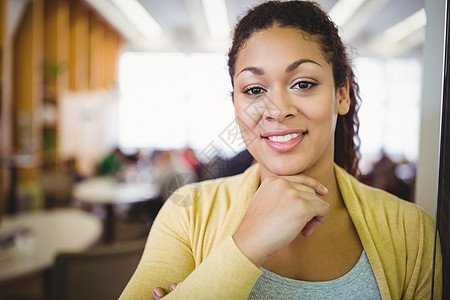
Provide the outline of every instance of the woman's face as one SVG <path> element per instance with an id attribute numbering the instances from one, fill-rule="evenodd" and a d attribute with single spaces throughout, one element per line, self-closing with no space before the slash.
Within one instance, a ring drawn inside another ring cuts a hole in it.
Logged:
<path id="1" fill-rule="evenodd" d="M 337 115 L 347 113 L 349 106 L 348 84 L 341 88 L 335 88 L 332 67 L 325 59 L 318 44 L 301 31 L 291 28 L 274 27 L 253 34 L 239 52 L 235 67 L 233 100 L 234 100 L 236 120 L 248 150 L 260 164 L 262 177 L 273 175 L 291 175 L 309 171 L 314 168 L 329 167 L 333 164 L 334 134 Z"/>

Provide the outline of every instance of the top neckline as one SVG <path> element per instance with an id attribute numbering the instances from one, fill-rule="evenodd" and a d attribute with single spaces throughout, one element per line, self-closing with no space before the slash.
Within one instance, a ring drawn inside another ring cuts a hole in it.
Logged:
<path id="1" fill-rule="evenodd" d="M 282 276 L 272 272 L 262 267 L 260 268 L 263 272 L 262 276 L 268 279 L 287 286 L 307 286 L 310 288 L 315 288 L 319 289 L 325 286 L 329 287 L 332 286 L 339 286 L 347 284 L 354 280 L 365 268 L 370 267 L 370 264 L 364 249 L 363 250 L 360 257 L 355 265 L 345 274 L 335 279 L 330 280 L 326 281 L 306 281 L 294 279 Z"/>

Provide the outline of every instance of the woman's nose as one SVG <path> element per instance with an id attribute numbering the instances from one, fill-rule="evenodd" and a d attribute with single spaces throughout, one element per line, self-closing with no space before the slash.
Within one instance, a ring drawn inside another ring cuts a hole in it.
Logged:
<path id="1" fill-rule="evenodd" d="M 269 120 L 269 121 L 274 120 L 279 122 L 283 122 L 285 120 L 295 116 L 297 112 L 297 110 L 290 96 L 285 92 L 279 92 L 267 96 L 266 101 L 265 107 L 266 107 L 264 115 L 264 119 Z"/>

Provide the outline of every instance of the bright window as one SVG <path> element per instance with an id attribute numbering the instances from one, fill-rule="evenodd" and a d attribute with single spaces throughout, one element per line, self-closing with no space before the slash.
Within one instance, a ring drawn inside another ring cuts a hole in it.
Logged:
<path id="1" fill-rule="evenodd" d="M 119 81 L 121 93 L 119 137 L 119 145 L 125 148 L 182 148 L 188 146 L 199 152 L 213 145 L 215 149 L 220 149 L 223 154 L 230 155 L 242 149 L 227 147 L 220 138 L 221 134 L 234 123 L 234 115 L 231 97 L 231 85 L 227 71 L 225 56 L 216 54 L 145 53 L 136 53 L 130 52 L 122 55 L 120 62 L 120 76 Z"/>
<path id="2" fill-rule="evenodd" d="M 358 77 L 361 91 L 362 105 L 359 112 L 360 124 L 361 151 L 363 163 L 377 160 L 382 149 L 394 160 L 406 159 L 413 162 L 417 160 L 420 128 L 419 127 L 419 115 L 421 88 L 421 70 L 420 61 L 413 59 L 377 59 L 361 58 L 357 62 Z"/>

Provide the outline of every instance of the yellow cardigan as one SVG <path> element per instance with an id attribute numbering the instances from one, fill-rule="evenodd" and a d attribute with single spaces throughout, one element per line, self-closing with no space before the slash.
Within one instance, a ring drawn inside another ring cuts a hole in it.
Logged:
<path id="1" fill-rule="evenodd" d="M 262 271 L 249 261 L 234 243 L 232 236 L 245 216 L 248 205 L 259 185 L 259 165 L 255 164 L 242 174 L 224 179 L 219 179 L 186 186 L 175 192 L 162 208 L 153 225 L 141 260 L 134 274 L 119 299 L 152 299 L 152 290 L 158 286 L 168 290 L 171 283 L 179 283 L 175 291 L 168 295 L 166 299 L 246 299 Z M 432 218 L 415 205 L 399 199 L 383 191 L 363 185 L 335 164 L 335 173 L 341 193 L 372 267 L 383 299 L 430 299 L 433 255 L 434 231 L 434 222 Z M 435 299 L 440 299 L 442 281 L 440 252 L 438 250 L 435 287 Z"/>

